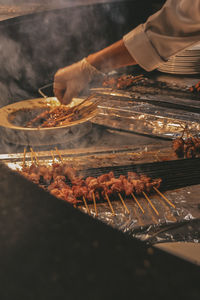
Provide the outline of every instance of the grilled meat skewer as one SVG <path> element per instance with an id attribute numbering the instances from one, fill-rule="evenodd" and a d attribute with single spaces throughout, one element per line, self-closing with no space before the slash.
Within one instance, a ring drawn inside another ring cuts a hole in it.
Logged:
<path id="1" fill-rule="evenodd" d="M 140 196 L 144 191 L 149 193 L 153 191 L 153 187 L 159 188 L 162 181 L 160 178 L 154 180 L 144 174 L 140 175 L 134 172 L 128 172 L 128 176 L 121 175 L 117 178 L 115 177 L 113 172 L 103 174 L 98 177 L 88 177 L 85 179 L 77 175 L 76 170 L 65 163 L 62 164 L 54 163 L 50 166 L 32 164 L 30 167 L 24 167 L 21 173 L 23 176 L 37 184 L 45 186 L 48 191 L 54 195 L 73 204 L 79 203 L 83 196 L 91 202 L 93 201 L 93 194 L 95 195 L 95 199 L 99 200 L 108 196 L 114 197 L 120 193 L 124 194 L 126 196 L 130 196 L 133 192 Z"/>
<path id="2" fill-rule="evenodd" d="M 200 138 L 192 137 L 190 137 L 184 140 L 182 137 L 174 140 L 173 141 L 172 147 L 175 153 L 178 158 L 192 158 L 199 157 L 200 155 Z"/>

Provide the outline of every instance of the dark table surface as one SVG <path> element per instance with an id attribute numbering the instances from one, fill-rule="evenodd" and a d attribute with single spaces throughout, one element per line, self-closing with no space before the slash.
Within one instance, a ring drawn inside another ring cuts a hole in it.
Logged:
<path id="1" fill-rule="evenodd" d="M 199 299 L 200 290 L 199 281 L 199 267 L 182 260 L 159 250 L 150 248 L 143 242 L 133 239 L 82 213 L 65 202 L 55 198 L 35 185 L 9 170 L 4 165 L 0 165 L 1 180 L 0 185 L 0 255 L 0 299 L 35 299 L 125 299 L 128 295 L 132 298 L 169 299 Z"/>

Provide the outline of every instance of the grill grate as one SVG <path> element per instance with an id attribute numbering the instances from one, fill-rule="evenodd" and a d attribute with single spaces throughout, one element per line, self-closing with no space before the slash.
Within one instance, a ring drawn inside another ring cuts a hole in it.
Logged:
<path id="1" fill-rule="evenodd" d="M 139 164 L 135 165 L 113 166 L 107 167 L 93 168 L 87 169 L 82 171 L 83 177 L 92 176 L 96 177 L 108 172 L 113 171 L 116 177 L 120 175 L 126 175 L 130 171 L 136 172 L 140 174 L 144 174 L 148 175 L 152 178 L 162 178 L 162 182 L 161 189 L 164 191 L 171 189 L 175 189 L 191 185 L 195 185 L 200 183 L 200 158 L 196 158 L 192 159 L 183 159 L 175 161 L 169 161 L 149 163 Z"/>
<path id="2" fill-rule="evenodd" d="M 124 165 L 112 166 L 112 159 L 109 166 L 105 167 L 95 167 L 86 169 L 86 163 L 84 168 L 77 173 L 85 178 L 90 176 L 97 177 L 108 172 L 112 171 L 117 178 L 121 175 L 126 175 L 130 171 L 140 174 L 145 174 L 153 178 L 162 178 L 162 184 L 159 190 L 150 194 L 144 193 L 139 196 L 133 194 L 127 197 L 121 193 L 107 199 L 102 199 L 97 203 L 95 198 L 91 202 L 83 198 L 77 208 L 122 231 L 127 232 L 134 236 L 138 232 L 145 233 L 147 238 L 152 228 L 159 228 L 172 223 L 177 224 L 183 221 L 199 217 L 198 211 L 196 208 L 198 204 L 198 199 L 193 200 L 189 198 L 188 194 L 184 196 L 178 188 L 184 187 L 200 183 L 200 158 L 185 159 L 174 161 L 168 161 L 148 163 L 140 163 L 129 165 Z M 62 157 L 57 148 L 56 153 L 52 151 L 50 156 L 47 160 L 41 157 L 31 149 L 31 152 L 28 156 L 29 160 L 25 159 L 26 153 L 25 151 L 24 158 L 17 164 L 22 166 L 25 162 L 28 165 L 34 162 L 39 165 L 42 164 L 50 164 L 54 162 L 67 162 L 67 156 Z M 85 161 L 86 157 L 81 158 Z M 160 190 L 162 194 L 158 194 Z M 71 160 L 71 166 L 73 165 Z"/>

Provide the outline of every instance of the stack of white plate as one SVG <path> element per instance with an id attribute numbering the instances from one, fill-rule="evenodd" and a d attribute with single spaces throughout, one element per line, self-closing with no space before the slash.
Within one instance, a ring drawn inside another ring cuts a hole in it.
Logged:
<path id="1" fill-rule="evenodd" d="M 158 69 L 159 71 L 167 73 L 176 74 L 196 74 L 200 73 L 200 43 L 197 44 L 181 52 L 175 56 L 171 57 L 167 62 L 161 65 Z"/>

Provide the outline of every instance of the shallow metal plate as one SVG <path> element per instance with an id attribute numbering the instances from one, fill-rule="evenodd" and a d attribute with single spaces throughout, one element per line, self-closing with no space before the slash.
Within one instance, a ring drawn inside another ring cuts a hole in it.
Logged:
<path id="1" fill-rule="evenodd" d="M 17 116 L 23 113 L 24 111 L 24 115 L 30 111 L 47 109 L 49 106 L 52 107 L 58 105 L 58 102 L 56 98 L 52 97 L 53 98 L 40 98 L 22 101 L 8 105 L 0 109 L 0 130 L 2 138 L 7 142 L 16 144 L 29 145 L 50 145 L 67 142 L 66 140 L 70 141 L 81 137 L 89 132 L 92 126 L 89 120 L 96 115 L 96 110 L 92 111 L 86 116 L 75 121 L 70 122 L 70 124 L 57 127 L 43 128 L 28 128 L 21 125 L 20 120 L 18 125 L 12 122 L 13 115 Z M 70 107 L 74 106 L 84 100 L 79 98 L 74 98 L 70 106 Z"/>

